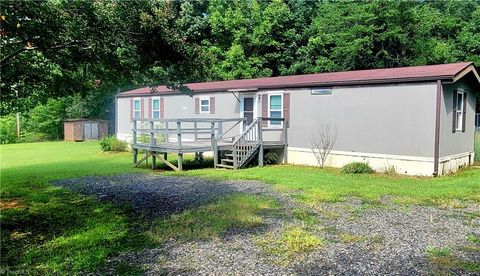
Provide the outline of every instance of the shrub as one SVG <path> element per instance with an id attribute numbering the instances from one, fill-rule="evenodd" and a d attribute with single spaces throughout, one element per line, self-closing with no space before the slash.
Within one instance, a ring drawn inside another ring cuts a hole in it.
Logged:
<path id="1" fill-rule="evenodd" d="M 35 133 L 42 133 L 46 135 L 48 139 L 60 139 L 63 134 L 63 122 L 65 114 L 65 104 L 63 99 L 58 100 L 56 99 L 49 99 L 46 104 L 42 104 L 38 105 L 30 111 L 29 116 L 27 127 L 28 132 Z"/>
<path id="2" fill-rule="evenodd" d="M 278 163 L 278 154 L 274 152 L 269 152 L 264 155 L 264 164 L 269 165 L 273 165 Z"/>
<path id="3" fill-rule="evenodd" d="M 11 114 L 13 115 L 9 115 L 1 117 L 0 118 L 0 143 L 3 144 L 13 143 L 18 142 L 17 138 L 16 129 L 16 119 L 15 115 Z"/>
<path id="4" fill-rule="evenodd" d="M 374 172 L 372 168 L 366 163 L 360 162 L 354 162 L 346 165 L 342 168 L 342 173 L 355 174 L 369 174 Z"/>
<path id="5" fill-rule="evenodd" d="M 108 136 L 103 138 L 100 142 L 100 144 L 102 151 L 113 151 L 120 152 L 127 151 L 128 147 L 128 143 L 126 141 L 122 141 L 118 139 L 114 136 Z"/>
<path id="6" fill-rule="evenodd" d="M 41 142 L 46 141 L 48 140 L 48 136 L 46 134 L 42 133 L 29 132 L 22 135 L 22 137 L 18 140 L 23 143 Z"/>

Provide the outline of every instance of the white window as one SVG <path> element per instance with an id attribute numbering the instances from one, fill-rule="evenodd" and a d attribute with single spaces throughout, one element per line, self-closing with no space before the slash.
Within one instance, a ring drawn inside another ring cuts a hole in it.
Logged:
<path id="1" fill-rule="evenodd" d="M 140 99 L 134 99 L 133 104 L 133 118 L 140 118 L 141 116 L 141 103 Z"/>
<path id="2" fill-rule="evenodd" d="M 210 99 L 208 98 L 200 98 L 199 105 L 200 103 L 200 113 L 210 113 Z"/>
<path id="3" fill-rule="evenodd" d="M 456 114 L 456 123 L 456 130 L 458 131 L 462 131 L 463 129 L 463 125 L 464 107 L 465 109 L 464 102 L 464 93 L 460 91 L 458 91 L 457 93 Z"/>
<path id="4" fill-rule="evenodd" d="M 269 97 L 269 102 L 268 106 L 269 110 L 269 117 L 274 118 L 282 118 L 283 116 L 283 98 L 281 94 L 270 94 Z M 270 126 L 281 126 L 282 122 L 279 120 L 270 120 L 269 122 Z"/>
<path id="5" fill-rule="evenodd" d="M 160 99 L 158 98 L 154 98 L 152 101 L 152 118 L 156 119 L 160 118 Z"/>

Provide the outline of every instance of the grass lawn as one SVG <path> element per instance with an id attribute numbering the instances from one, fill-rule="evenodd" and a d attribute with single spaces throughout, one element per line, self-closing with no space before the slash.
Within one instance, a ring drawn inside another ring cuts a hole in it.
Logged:
<path id="1" fill-rule="evenodd" d="M 1 217 L 2 248 L 1 267 L 13 271 L 38 274 L 62 271 L 76 271 L 99 265 L 109 255 L 115 252 L 131 249 L 147 241 L 134 226 L 140 224 L 141 220 L 128 217 L 128 208 L 120 209 L 104 203 L 100 203 L 90 198 L 51 186 L 49 180 L 89 175 L 112 174 L 126 172 L 141 172 L 141 169 L 133 169 L 130 164 L 130 153 L 102 153 L 97 142 L 74 143 L 56 142 L 40 143 L 3 145 L 0 148 L 1 154 L 1 190 L 2 206 Z"/>
<path id="2" fill-rule="evenodd" d="M 286 165 L 262 167 L 257 167 L 244 170 L 232 171 L 208 169 L 174 173 L 178 175 L 196 176 L 234 180 L 238 179 L 259 180 L 274 185 L 281 191 L 293 192 L 298 199 L 309 204 L 314 204 L 319 201 L 338 201 L 350 196 L 358 197 L 368 201 L 376 202 L 384 195 L 390 196 L 396 203 L 417 204 L 427 204 L 442 205 L 446 207 L 461 207 L 465 201 L 480 202 L 480 170 L 470 168 L 453 175 L 436 178 L 425 178 L 402 176 L 390 176 L 381 174 L 357 175 L 341 174 L 339 169 Z"/>
<path id="3" fill-rule="evenodd" d="M 188 239 L 206 238 L 218 235 L 232 226 L 247 227 L 261 223 L 261 211 L 275 209 L 275 203 L 266 198 L 228 197 L 216 203 L 154 222 L 147 221 L 142 217 L 132 215 L 128 206 L 116 206 L 50 185 L 50 180 L 90 175 L 105 175 L 132 172 L 151 172 L 144 169 L 131 167 L 131 153 L 102 153 L 97 142 L 72 143 L 59 142 L 1 145 L 1 212 L 0 216 L 2 241 L 1 268 L 28 274 L 42 274 L 55 272 L 72 273 L 79 271 L 91 271 L 102 265 L 107 257 L 159 243 L 171 238 Z M 349 196 L 355 196 L 373 202 L 385 195 L 392 196 L 396 202 L 418 204 L 434 204 L 460 208 L 466 201 L 480 202 L 480 169 L 466 169 L 455 175 L 435 179 L 379 175 L 342 175 L 337 169 L 294 166 L 272 166 L 234 171 L 208 169 L 187 171 L 182 173 L 170 172 L 166 174 L 207 177 L 221 179 L 247 179 L 264 181 L 273 185 L 281 191 L 291 192 L 300 200 L 312 205 L 320 201 L 336 201 Z M 118 265 L 121 274 L 130 268 Z M 301 234 L 294 231 L 294 235 L 285 235 L 284 239 Z M 312 244 L 321 242 L 312 239 Z M 207 229 L 207 233 L 200 230 Z"/>

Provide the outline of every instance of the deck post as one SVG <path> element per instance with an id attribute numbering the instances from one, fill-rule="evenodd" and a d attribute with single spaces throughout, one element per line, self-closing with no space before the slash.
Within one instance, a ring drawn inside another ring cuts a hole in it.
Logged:
<path id="1" fill-rule="evenodd" d="M 155 154 L 157 153 L 153 152 L 152 153 L 152 168 L 153 170 L 156 169 L 156 156 Z"/>
<path id="2" fill-rule="evenodd" d="M 168 143 L 169 141 L 169 131 L 167 130 L 169 130 L 168 126 L 169 128 L 169 123 L 167 120 L 164 124 L 165 134 L 165 142 Z"/>
<path id="3" fill-rule="evenodd" d="M 283 135 L 284 135 L 283 140 L 284 144 L 283 155 L 283 162 L 285 165 L 288 161 L 288 126 L 288 122 L 285 120 L 283 124 L 283 130 L 284 128 Z"/>
<path id="4" fill-rule="evenodd" d="M 183 153 L 178 153 L 177 166 L 179 171 L 182 171 L 183 169 Z"/>
<path id="5" fill-rule="evenodd" d="M 223 132 L 223 122 L 219 122 L 218 125 L 218 135 L 220 136 Z"/>
<path id="6" fill-rule="evenodd" d="M 214 168 L 216 168 L 218 164 L 218 150 L 216 142 L 215 131 L 215 122 L 211 122 L 211 142 L 213 151 L 214 163 Z"/>
<path id="7" fill-rule="evenodd" d="M 257 124 L 258 128 L 258 137 L 259 147 L 258 160 L 258 164 L 261 168 L 262 167 L 264 166 L 264 162 L 263 158 L 264 154 L 263 143 L 263 138 L 262 125 L 261 121 Z"/>
<path id="8" fill-rule="evenodd" d="M 138 160 L 138 149 L 134 148 L 133 151 L 133 164 L 136 164 Z"/>
<path id="9" fill-rule="evenodd" d="M 151 146 L 155 146 L 154 128 L 154 121 L 150 121 L 150 144 Z"/>
<path id="10" fill-rule="evenodd" d="M 194 123 L 194 141 L 196 142 L 198 139 L 198 128 L 196 120 Z"/>
<path id="11" fill-rule="evenodd" d="M 132 139 L 132 145 L 135 145 L 137 142 L 137 122 L 135 118 L 133 121 Z"/>
<path id="12" fill-rule="evenodd" d="M 180 148 L 182 147 L 181 134 L 181 122 L 179 121 L 177 121 L 177 139 L 178 147 Z"/>

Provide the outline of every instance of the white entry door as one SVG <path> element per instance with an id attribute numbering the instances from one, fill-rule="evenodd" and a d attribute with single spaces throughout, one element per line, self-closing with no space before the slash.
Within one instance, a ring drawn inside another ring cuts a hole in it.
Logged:
<path id="1" fill-rule="evenodd" d="M 247 119 L 242 129 L 251 124 L 257 116 L 255 115 L 257 114 L 256 109 L 256 96 L 254 95 L 246 95 L 241 97 L 241 112 L 240 116 L 245 118 Z"/>

